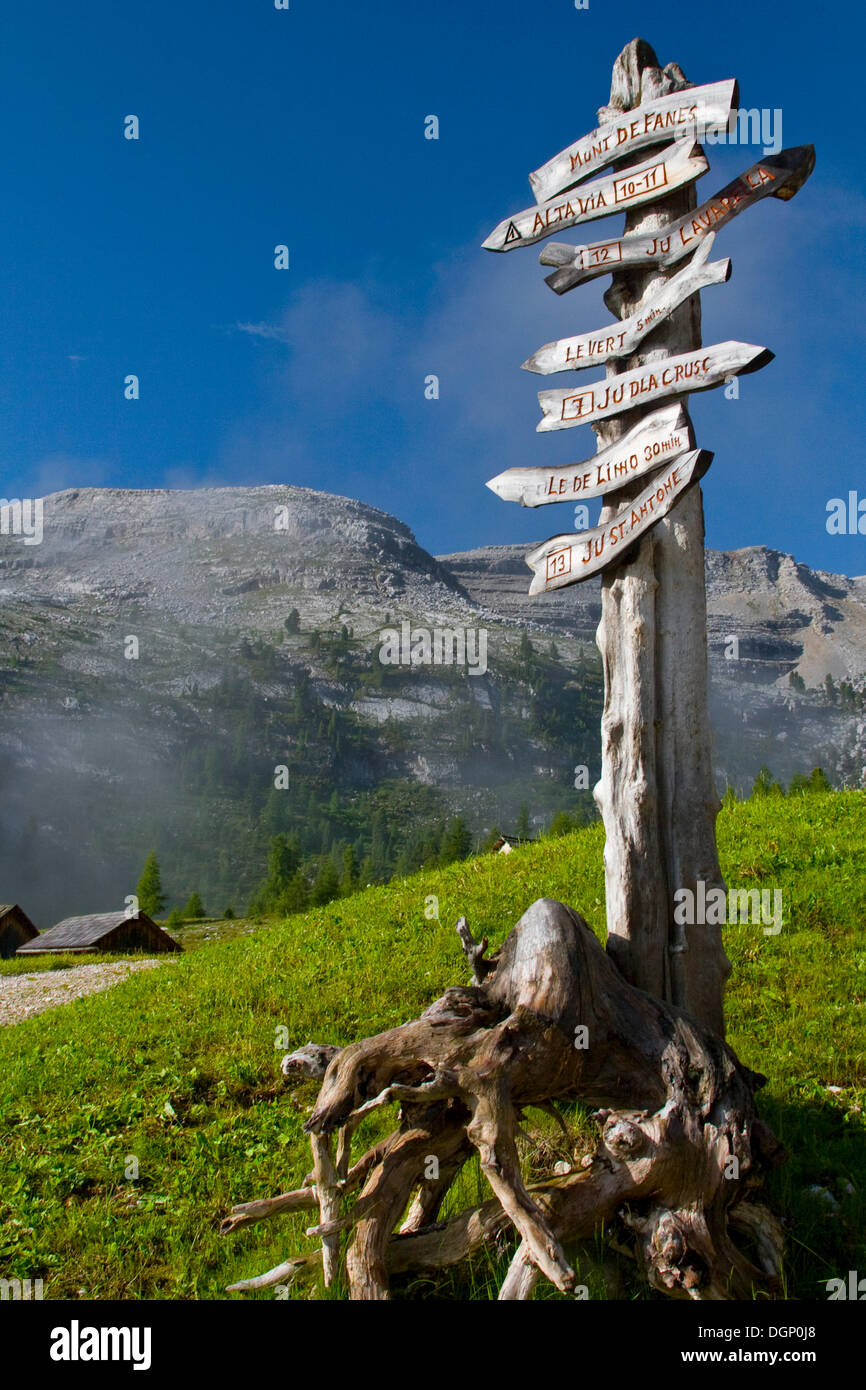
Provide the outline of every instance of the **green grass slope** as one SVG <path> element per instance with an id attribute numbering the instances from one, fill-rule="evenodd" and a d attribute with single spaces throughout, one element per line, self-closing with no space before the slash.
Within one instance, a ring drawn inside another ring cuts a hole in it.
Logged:
<path id="1" fill-rule="evenodd" d="M 0 1277 L 43 1278 L 45 1298 L 227 1298 L 224 1285 L 259 1272 L 310 1246 L 303 1234 L 309 1214 L 278 1218 L 221 1240 L 216 1230 L 231 1204 L 298 1186 L 311 1163 L 302 1125 L 316 1092 L 312 1085 L 288 1092 L 277 1070 L 283 1052 L 308 1040 L 346 1042 L 411 1019 L 448 986 L 468 978 L 452 924 L 462 912 L 497 945 L 534 898 L 551 895 L 574 905 L 603 938 L 603 830 L 598 825 L 503 856 L 476 858 L 334 902 L 327 907 L 163 962 L 106 992 L 0 1030 Z M 726 943 L 734 968 L 728 995 L 729 1039 L 743 1061 L 770 1077 L 760 1108 L 790 1151 L 790 1162 L 771 1179 L 771 1198 L 788 1223 L 787 1290 L 790 1298 L 826 1298 L 825 1280 L 865 1267 L 863 1194 L 866 1183 L 864 1004 L 866 997 L 866 794 L 770 798 L 725 807 L 718 825 L 722 863 L 729 887 L 782 889 L 785 925 L 776 937 L 748 925 L 727 928 Z M 463 1274 L 406 1289 L 453 1297 L 491 1297 L 498 1271 L 491 1255 Z M 592 1297 L 635 1296 L 626 1262 L 602 1275 L 598 1249 L 575 1254 Z M 546 1117 L 539 1117 L 539 1138 L 525 1158 L 532 1173 L 567 1155 Z M 467 1168 L 454 1201 L 473 1202 L 485 1188 L 477 1166 Z M 356 1151 L 388 1121 L 379 1113 L 355 1138 Z M 592 1126 L 577 1108 L 568 1116 L 577 1133 Z M 323 1297 L 323 1290 L 299 1288 L 288 1297 Z M 559 1297 L 547 1287 L 537 1297 Z"/>

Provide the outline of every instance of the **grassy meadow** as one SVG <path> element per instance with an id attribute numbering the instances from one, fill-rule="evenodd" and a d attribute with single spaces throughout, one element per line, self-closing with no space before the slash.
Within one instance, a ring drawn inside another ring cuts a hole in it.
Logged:
<path id="1" fill-rule="evenodd" d="M 251 932 L 232 922 L 227 932 L 101 993 L 0 1030 L 0 1277 L 43 1278 L 45 1298 L 122 1299 L 324 1298 L 342 1294 L 311 1285 L 228 1296 L 224 1287 L 312 1246 L 303 1233 L 315 1213 L 279 1217 L 221 1239 L 218 1223 L 234 1203 L 298 1187 L 311 1163 L 302 1126 L 316 1094 L 314 1084 L 288 1090 L 278 1071 L 282 1054 L 311 1039 L 344 1043 L 411 1019 L 448 986 L 469 979 L 452 925 L 462 912 L 497 945 L 528 905 L 539 896 L 558 897 L 576 907 L 603 940 L 603 829 L 599 824 L 501 856 L 482 856 L 379 886 Z M 726 928 L 726 946 L 734 968 L 728 991 L 729 1040 L 743 1062 L 770 1077 L 759 1108 L 790 1152 L 790 1161 L 770 1178 L 768 1194 L 787 1224 L 786 1290 L 791 1299 L 825 1299 L 825 1280 L 866 1268 L 866 1152 L 864 1030 L 866 992 L 866 793 L 769 797 L 725 805 L 717 823 L 722 866 L 729 888 L 782 889 L 785 925 L 775 937 L 750 924 Z M 402 1286 L 394 1296 L 493 1297 L 508 1257 L 490 1253 L 459 1273 Z M 574 1253 L 591 1297 L 652 1297 L 635 1282 L 629 1261 L 594 1244 Z M 531 1112 L 536 1136 L 524 1155 L 532 1176 L 572 1156 L 550 1118 Z M 476 1163 L 465 1169 L 451 1205 L 483 1199 L 486 1187 Z M 592 1121 L 577 1107 L 565 1112 L 578 1148 L 591 1142 Z M 354 1138 L 355 1153 L 394 1117 L 373 1115 Z M 536 1298 L 560 1297 L 544 1284 Z"/>

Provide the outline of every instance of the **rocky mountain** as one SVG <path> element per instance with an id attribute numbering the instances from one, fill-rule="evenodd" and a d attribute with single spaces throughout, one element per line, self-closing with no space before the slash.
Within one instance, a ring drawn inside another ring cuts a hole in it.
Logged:
<path id="1" fill-rule="evenodd" d="M 600 610 L 598 581 L 529 601 L 522 547 L 492 547 L 436 558 L 424 551 L 401 521 L 359 502 L 290 486 L 194 491 L 70 490 L 45 498 L 42 543 L 0 534 L 0 898 L 21 902 L 41 926 L 62 915 L 108 909 L 132 893 L 147 850 L 157 848 L 171 906 L 197 889 L 212 911 L 243 904 L 262 874 L 273 834 L 293 833 L 307 859 L 351 852 L 373 877 L 423 864 L 427 831 L 461 811 L 474 833 L 513 826 L 522 805 L 538 827 L 560 810 L 590 809 L 589 795 L 575 790 L 576 767 L 597 778 L 602 676 L 593 638 Z M 821 763 L 834 779 L 863 784 L 865 736 L 860 687 L 866 674 L 866 580 L 815 573 L 786 555 L 754 548 L 708 556 L 712 694 L 719 783 L 748 788 L 762 762 L 783 779 Z M 724 655 L 733 635 L 739 643 L 737 660 Z"/>
<path id="2" fill-rule="evenodd" d="M 848 695 L 847 685 L 862 692 L 866 679 L 866 576 L 852 578 L 811 570 L 790 556 L 762 547 L 750 547 L 730 553 L 707 551 L 706 564 L 711 715 L 716 739 L 716 768 L 718 784 L 746 788 L 764 763 L 786 782 L 807 764 L 822 764 L 838 782 L 866 785 L 866 721 L 862 700 Z M 438 558 L 479 604 L 506 621 L 533 625 L 539 630 L 592 640 L 601 615 L 600 578 L 529 599 L 523 546 L 493 546 Z"/>

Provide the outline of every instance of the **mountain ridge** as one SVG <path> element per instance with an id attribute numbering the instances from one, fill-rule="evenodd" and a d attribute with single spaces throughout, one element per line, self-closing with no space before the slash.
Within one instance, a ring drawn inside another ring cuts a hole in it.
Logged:
<path id="1" fill-rule="evenodd" d="M 111 908 L 132 890 L 145 854 L 155 846 L 183 901 L 195 887 L 206 897 L 244 898 L 262 875 L 271 834 L 297 831 L 311 856 L 354 844 L 359 857 L 373 853 L 365 821 L 379 805 L 386 819 L 381 866 L 398 863 L 413 821 L 464 813 L 476 835 L 495 824 L 512 829 L 523 804 L 539 829 L 559 810 L 590 811 L 589 792 L 575 791 L 576 767 L 585 766 L 590 786 L 598 775 L 602 677 L 594 636 L 600 612 L 599 579 L 530 600 L 523 545 L 491 546 L 434 557 L 397 517 L 364 503 L 311 489 L 274 485 L 212 489 L 68 489 L 45 497 L 42 544 L 0 534 L 0 896 L 51 917 Z M 866 668 L 866 581 L 815 571 L 781 552 L 750 548 L 707 554 L 710 698 L 717 784 L 747 790 L 763 762 L 785 780 L 820 763 L 836 782 L 863 786 L 866 743 L 862 699 L 838 683 L 862 684 Z M 382 632 L 406 621 L 410 629 L 484 629 L 487 670 L 470 675 L 465 666 L 382 664 Z M 281 799 L 274 791 L 274 769 L 287 767 L 292 785 Z M 733 635 L 739 659 L 725 657 Z"/>

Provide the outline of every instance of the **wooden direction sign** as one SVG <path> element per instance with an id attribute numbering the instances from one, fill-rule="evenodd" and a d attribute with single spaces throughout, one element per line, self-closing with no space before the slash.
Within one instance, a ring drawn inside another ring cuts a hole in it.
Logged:
<path id="1" fill-rule="evenodd" d="M 646 415 L 615 443 L 601 450 L 593 457 L 579 463 L 547 468 L 541 467 L 512 468 L 490 480 L 486 485 L 504 500 L 519 502 L 522 506 L 535 507 L 557 502 L 572 502 L 602 495 L 652 470 L 667 464 L 694 446 L 685 411 L 681 403 L 675 402 Z"/>
<path id="2" fill-rule="evenodd" d="M 732 108 L 738 104 L 738 90 L 736 80 L 729 80 L 685 89 L 651 101 L 622 114 L 571 145 L 530 175 L 529 180 L 537 203 L 547 201 L 618 159 L 648 145 L 689 136 L 700 141 L 706 131 L 726 126 Z"/>
<path id="3" fill-rule="evenodd" d="M 526 369 L 541 374 L 551 374 L 565 370 L 601 366 L 606 360 L 631 355 L 644 337 L 668 317 L 685 299 L 706 286 L 727 281 L 731 272 L 731 262 L 727 259 L 710 264 L 706 263 L 712 249 L 714 234 L 710 233 L 687 266 L 667 281 L 660 293 L 657 288 L 649 291 L 633 315 L 607 328 L 546 344 L 521 365 Z"/>
<path id="4" fill-rule="evenodd" d="M 481 245 L 492 251 L 508 251 L 517 247 L 530 245 L 561 229 L 635 207 L 660 196 L 665 196 L 702 175 L 709 167 L 707 159 L 692 138 L 675 143 L 666 151 L 624 171 L 612 171 L 601 178 L 548 202 L 515 214 L 501 222 Z"/>
<path id="5" fill-rule="evenodd" d="M 628 547 L 668 513 L 685 492 L 705 474 L 714 455 L 704 450 L 692 450 L 657 474 L 646 488 L 604 524 L 582 533 L 556 536 L 526 555 L 526 563 L 535 572 L 529 591 L 530 595 L 564 587 L 584 580 L 621 558 Z"/>
<path id="6" fill-rule="evenodd" d="M 697 349 L 594 382 L 582 388 L 557 389 L 539 392 L 537 397 L 545 415 L 536 427 L 539 432 L 562 429 L 608 417 L 667 395 L 685 394 L 705 390 L 721 384 L 730 377 L 757 371 L 773 359 L 774 354 L 764 347 L 732 341 Z"/>
<path id="7" fill-rule="evenodd" d="M 599 275 L 636 266 L 658 265 L 669 266 L 696 248 L 709 232 L 716 231 L 745 209 L 768 195 L 787 201 L 797 193 L 814 169 L 815 153 L 812 144 L 784 150 L 757 163 L 696 209 L 665 228 L 664 235 L 634 234 L 596 243 L 574 246 L 555 242 L 544 249 L 539 258 L 542 264 L 560 267 L 545 280 L 556 293 L 561 294 Z"/>

